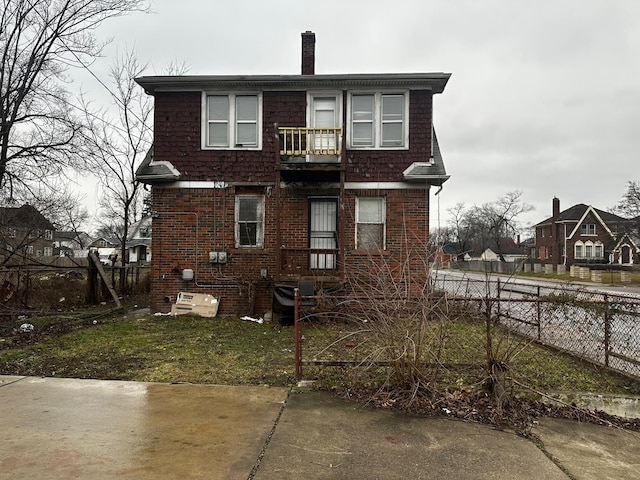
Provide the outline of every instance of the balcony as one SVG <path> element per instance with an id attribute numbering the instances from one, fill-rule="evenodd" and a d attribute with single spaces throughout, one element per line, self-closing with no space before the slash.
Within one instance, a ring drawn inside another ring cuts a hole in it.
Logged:
<path id="1" fill-rule="evenodd" d="M 342 128 L 333 127 L 329 128 L 289 127 L 278 127 L 279 152 L 280 160 L 283 164 L 287 164 L 300 163 L 305 164 L 309 163 L 320 164 L 340 164 L 342 153 Z"/>

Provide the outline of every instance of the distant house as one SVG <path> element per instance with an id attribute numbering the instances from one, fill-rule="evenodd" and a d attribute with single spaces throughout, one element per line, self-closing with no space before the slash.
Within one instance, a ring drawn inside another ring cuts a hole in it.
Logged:
<path id="1" fill-rule="evenodd" d="M 35 208 L 28 204 L 19 207 L 0 207 L 0 254 L 5 260 L 11 257 L 53 257 L 55 226 Z"/>
<path id="2" fill-rule="evenodd" d="M 128 263 L 147 264 L 151 262 L 152 219 L 152 217 L 148 215 L 143 217 L 141 220 L 130 227 L 130 231 L 129 238 L 126 243 L 128 254 Z"/>
<path id="3" fill-rule="evenodd" d="M 554 198 L 552 204 L 552 216 L 535 225 L 535 239 L 536 261 L 543 264 L 562 265 L 569 266 L 573 265 L 604 264 L 610 263 L 629 266 L 638 262 L 638 242 L 631 233 L 632 221 L 611 213 L 583 204 L 577 204 L 561 212 L 559 198 Z"/>
<path id="4" fill-rule="evenodd" d="M 58 256 L 79 257 L 87 257 L 88 249 L 92 241 L 91 237 L 86 232 L 66 231 L 56 231 L 54 241 L 55 244 L 54 255 Z"/>
<path id="5" fill-rule="evenodd" d="M 497 261 L 512 262 L 517 262 L 522 261 L 528 258 L 529 254 L 525 247 L 516 243 L 513 238 L 507 237 L 503 237 L 496 241 L 490 241 L 488 246 L 475 248 L 474 251 L 465 255 L 465 260 Z"/>
<path id="6" fill-rule="evenodd" d="M 436 267 L 443 267 L 447 268 L 450 264 L 464 259 L 461 250 L 456 242 L 443 242 L 443 243 L 436 245 L 434 249 L 434 255 L 433 262 Z"/>
<path id="7" fill-rule="evenodd" d="M 97 251 L 101 262 L 106 265 L 114 264 L 116 260 L 120 260 L 119 250 L 120 242 L 116 237 L 98 237 L 89 244 L 89 250 L 93 250 Z"/>

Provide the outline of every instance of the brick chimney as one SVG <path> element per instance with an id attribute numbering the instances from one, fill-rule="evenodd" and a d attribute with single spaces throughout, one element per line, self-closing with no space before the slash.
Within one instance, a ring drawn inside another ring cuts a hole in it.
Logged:
<path id="1" fill-rule="evenodd" d="M 553 218 L 555 218 L 559 216 L 560 210 L 560 200 L 556 197 L 554 197 L 552 203 L 552 214 Z"/>
<path id="2" fill-rule="evenodd" d="M 315 35 L 312 31 L 307 31 L 302 33 L 302 54 L 301 75 L 314 75 L 315 65 Z"/>

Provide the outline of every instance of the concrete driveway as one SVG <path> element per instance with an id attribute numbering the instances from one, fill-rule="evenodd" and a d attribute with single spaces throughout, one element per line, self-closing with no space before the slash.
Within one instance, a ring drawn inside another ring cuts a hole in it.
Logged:
<path id="1" fill-rule="evenodd" d="M 26 479 L 230 479 L 281 480 L 350 479 L 527 480 L 597 479 L 622 480 L 638 478 L 640 437 L 637 433 L 569 421 L 544 419 L 534 431 L 543 446 L 509 432 L 495 430 L 490 427 L 446 418 L 423 418 L 390 411 L 376 410 L 342 401 L 329 393 L 298 389 L 151 383 L 0 376 L 0 476 L 3 480 Z"/>

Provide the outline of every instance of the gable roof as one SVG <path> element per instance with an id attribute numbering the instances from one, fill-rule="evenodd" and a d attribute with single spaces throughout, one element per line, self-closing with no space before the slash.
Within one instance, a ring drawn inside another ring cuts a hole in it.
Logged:
<path id="1" fill-rule="evenodd" d="M 53 224 L 46 218 L 34 207 L 28 204 L 26 204 L 20 207 L 0 207 L 0 224 L 4 226 L 18 228 L 37 228 L 49 230 L 54 230 Z"/>
<path id="2" fill-rule="evenodd" d="M 627 222 L 628 220 L 615 214 L 598 209 L 586 204 L 581 203 L 573 206 L 559 213 L 558 217 L 556 219 L 552 216 L 535 225 L 535 227 L 549 225 L 555 221 L 557 223 L 569 223 L 580 222 L 585 217 L 587 212 L 590 211 L 594 213 L 604 224 L 622 222 Z"/>

